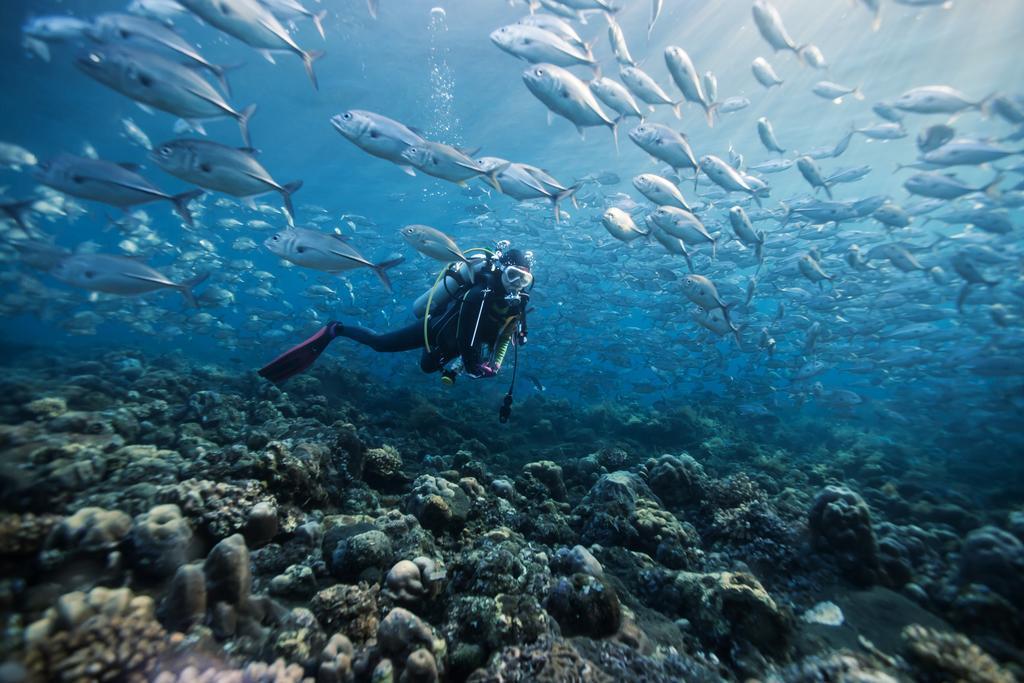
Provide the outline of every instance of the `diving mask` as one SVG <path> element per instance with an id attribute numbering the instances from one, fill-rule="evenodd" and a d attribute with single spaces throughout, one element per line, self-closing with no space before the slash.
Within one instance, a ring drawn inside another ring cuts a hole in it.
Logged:
<path id="1" fill-rule="evenodd" d="M 512 265 L 506 265 L 502 271 L 502 285 L 508 292 L 513 293 L 521 292 L 529 287 L 533 282 L 533 276 L 529 269 L 520 266 Z"/>

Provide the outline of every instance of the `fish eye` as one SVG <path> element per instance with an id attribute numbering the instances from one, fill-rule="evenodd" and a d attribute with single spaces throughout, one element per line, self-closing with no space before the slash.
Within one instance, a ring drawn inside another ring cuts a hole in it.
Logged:
<path id="1" fill-rule="evenodd" d="M 169 157 L 172 152 L 170 146 L 164 145 L 159 150 L 159 154 L 164 157 Z"/>
<path id="2" fill-rule="evenodd" d="M 342 114 L 342 118 L 345 120 L 350 120 L 352 119 L 352 115 L 350 112 L 346 112 Z"/>
<path id="3" fill-rule="evenodd" d="M 539 76 L 543 76 L 545 72 L 543 68 L 538 68 L 535 70 L 535 74 Z"/>

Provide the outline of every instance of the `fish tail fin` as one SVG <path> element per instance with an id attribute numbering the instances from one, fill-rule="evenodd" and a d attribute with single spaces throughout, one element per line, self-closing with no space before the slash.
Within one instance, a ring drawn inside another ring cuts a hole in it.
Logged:
<path id="1" fill-rule="evenodd" d="M 323 19 L 327 16 L 328 12 L 326 9 L 311 15 L 311 19 L 322 39 L 325 39 L 325 34 L 323 26 Z"/>
<path id="2" fill-rule="evenodd" d="M 283 185 L 280 191 L 291 223 L 294 223 L 295 212 L 294 211 L 291 195 L 302 187 L 304 181 L 300 180 L 297 180 Z"/>
<path id="3" fill-rule="evenodd" d="M 250 134 L 249 131 L 249 123 L 258 106 L 254 103 L 246 107 L 242 112 L 238 114 L 237 119 L 243 141 L 246 147 L 250 148 L 252 147 Z"/>
<path id="4" fill-rule="evenodd" d="M 575 206 L 575 194 L 582 186 L 582 184 L 578 183 L 551 197 L 553 204 L 556 224 L 560 221 L 561 212 L 560 209 L 560 202 L 567 198 L 573 199 Z"/>
<path id="5" fill-rule="evenodd" d="M 760 195 L 756 190 L 750 193 L 752 197 L 757 204 L 759 208 L 763 208 L 763 203 L 762 199 Z M 831 192 L 826 185 L 826 189 L 828 192 L 831 199 Z"/>
<path id="6" fill-rule="evenodd" d="M 783 226 L 787 225 L 790 219 L 792 214 L 792 210 L 790 206 L 784 201 L 779 201 L 779 206 L 783 209 L 784 213 L 782 218 L 780 222 Z"/>
<path id="7" fill-rule="evenodd" d="M 390 279 L 385 271 L 400 264 L 405 261 L 405 257 L 399 257 L 394 259 L 371 265 L 374 271 L 388 292 L 392 292 L 392 287 Z"/>
<path id="8" fill-rule="evenodd" d="M 0 205 L 0 209 L 5 215 L 16 223 L 22 230 L 27 230 L 29 226 L 25 222 L 25 215 L 31 212 L 36 199 L 28 199 Z"/>
<path id="9" fill-rule="evenodd" d="M 618 129 L 619 123 L 622 119 L 622 117 L 618 117 L 610 126 L 612 132 L 614 145 L 616 151 L 616 155 L 619 156 L 620 148 L 619 149 Z"/>
<path id="10" fill-rule="evenodd" d="M 209 277 L 210 273 L 206 272 L 184 281 L 177 285 L 179 290 L 189 306 L 198 308 L 199 304 L 192 290 L 203 282 Z"/>
<path id="11" fill-rule="evenodd" d="M 206 193 L 204 189 L 195 189 L 169 197 L 173 204 L 175 212 L 178 213 L 189 227 L 193 227 L 194 223 L 192 215 L 188 205 L 190 201 Z"/>
<path id="12" fill-rule="evenodd" d="M 674 114 L 677 119 L 682 119 L 682 107 L 686 102 L 685 97 L 676 102 L 672 103 L 672 110 Z"/>
<path id="13" fill-rule="evenodd" d="M 990 115 L 991 111 L 990 107 L 991 103 L 999 94 L 998 92 L 993 92 L 976 103 L 974 106 L 986 117 Z"/>
<path id="14" fill-rule="evenodd" d="M 499 192 L 503 192 L 501 186 L 497 178 L 497 176 L 511 166 L 511 162 L 507 162 L 496 167 L 485 174 L 489 183 Z"/>
<path id="15" fill-rule="evenodd" d="M 313 66 L 314 62 L 324 56 L 325 52 L 323 51 L 304 51 L 300 53 L 307 74 L 315 90 L 319 90 L 318 81 Z"/>
<path id="16" fill-rule="evenodd" d="M 823 183 L 822 187 L 825 191 L 830 200 L 833 200 L 834 198 L 831 188 L 831 186 L 827 183 Z"/>
<path id="17" fill-rule="evenodd" d="M 981 190 L 985 195 L 992 199 L 996 200 L 1000 199 L 1002 195 L 999 186 L 1003 179 L 1003 174 L 999 172 L 992 181 L 982 187 Z"/>
<path id="18" fill-rule="evenodd" d="M 208 65 L 208 69 L 215 77 L 223 92 L 230 97 L 232 94 L 230 84 L 227 79 L 227 72 L 240 68 L 245 63 L 239 63 L 235 64 L 223 65 L 212 64 Z"/>
<path id="19" fill-rule="evenodd" d="M 719 103 L 712 103 L 704 106 L 707 123 L 710 128 L 714 128 L 716 120 Z"/>
<path id="20" fill-rule="evenodd" d="M 862 90 L 862 86 L 857 86 L 851 94 L 856 100 L 861 101 L 865 100 L 865 95 Z"/>
<path id="21" fill-rule="evenodd" d="M 713 238 L 712 239 L 712 261 L 716 260 L 717 256 L 717 239 Z"/>
<path id="22" fill-rule="evenodd" d="M 755 254 L 758 262 L 758 266 L 755 275 L 755 277 L 763 265 L 764 259 L 765 233 L 762 231 L 758 233 L 760 240 L 755 247 Z"/>
<path id="23" fill-rule="evenodd" d="M 963 307 L 971 286 L 971 282 L 967 282 L 963 287 L 958 295 L 956 303 L 957 311 L 962 313 Z"/>
<path id="24" fill-rule="evenodd" d="M 368 10 L 370 15 L 372 19 L 376 20 L 378 18 L 379 4 L 379 0 L 367 0 Z"/>
<path id="25" fill-rule="evenodd" d="M 732 308 L 736 306 L 736 302 L 732 302 L 721 307 L 722 312 L 726 323 L 729 327 L 734 333 L 738 333 L 738 328 L 733 324 L 731 319 L 730 312 Z M 737 342 L 741 342 L 738 336 L 737 337 Z"/>

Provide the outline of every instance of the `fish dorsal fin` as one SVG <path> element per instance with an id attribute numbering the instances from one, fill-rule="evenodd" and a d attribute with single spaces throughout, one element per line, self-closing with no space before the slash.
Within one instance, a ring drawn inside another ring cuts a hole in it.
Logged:
<path id="1" fill-rule="evenodd" d="M 407 128 L 417 135 L 421 137 L 425 138 L 425 133 L 420 128 L 412 126 L 407 126 Z"/>
<path id="2" fill-rule="evenodd" d="M 253 155 L 257 155 L 261 153 L 260 149 L 253 147 L 238 147 L 237 150 L 241 152 Z"/>
<path id="3" fill-rule="evenodd" d="M 457 148 L 461 153 L 469 157 L 475 157 L 483 148 L 479 146 L 474 148 Z"/>
<path id="4" fill-rule="evenodd" d="M 126 170 L 138 173 L 142 170 L 142 166 L 140 164 L 133 162 L 116 162 L 116 165 Z"/>

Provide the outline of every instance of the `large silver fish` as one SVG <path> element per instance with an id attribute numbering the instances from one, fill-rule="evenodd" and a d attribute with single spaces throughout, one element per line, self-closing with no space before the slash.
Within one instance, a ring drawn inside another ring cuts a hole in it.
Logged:
<path id="1" fill-rule="evenodd" d="M 98 159 L 93 159 L 66 154 L 61 154 L 51 160 L 38 164 L 33 173 L 36 180 L 48 186 L 72 196 L 100 202 L 123 209 L 160 200 L 171 201 L 175 210 L 189 226 L 193 224 L 192 216 L 188 206 L 189 201 L 203 194 L 204 190 L 193 190 L 174 195 L 167 194 L 139 175 L 137 166 L 133 164 L 120 164 Z"/>
<path id="2" fill-rule="evenodd" d="M 315 89 L 319 89 L 312 63 L 324 55 L 319 51 L 307 51 L 298 46 L 287 30 L 267 7 L 256 0 L 180 0 L 181 4 L 211 25 L 251 46 L 264 51 L 277 50 L 291 51 L 299 56 Z"/>
<path id="3" fill-rule="evenodd" d="M 344 137 L 371 155 L 388 160 L 397 165 L 407 174 L 415 176 L 415 172 L 409 161 L 403 157 L 403 153 L 408 147 L 421 145 L 425 141 L 420 135 L 400 122 L 370 111 L 358 110 L 349 110 L 331 117 L 330 121 L 333 127 Z"/>
<path id="4" fill-rule="evenodd" d="M 208 278 L 208 272 L 182 282 L 174 282 L 158 271 L 135 259 L 110 254 L 74 254 L 63 259 L 52 268 L 50 275 L 67 284 L 84 289 L 123 296 L 135 296 L 163 289 L 174 289 L 180 292 L 190 306 L 199 307 L 192 290 Z"/>
<path id="5" fill-rule="evenodd" d="M 217 90 L 192 69 L 157 54 L 124 46 L 96 45 L 78 55 L 76 65 L 87 75 L 138 102 L 175 115 L 191 123 L 194 128 L 201 128 L 197 123 L 206 119 L 228 117 L 236 119 L 246 146 L 251 146 L 248 123 L 257 106 L 253 103 L 240 112 L 233 108 Z"/>
<path id="6" fill-rule="evenodd" d="M 496 190 L 502 191 L 496 176 L 505 167 L 499 166 L 489 168 L 465 152 L 447 144 L 423 140 L 416 145 L 407 147 L 401 155 L 405 161 L 426 174 L 464 186 L 468 180 L 483 175 Z"/>
<path id="7" fill-rule="evenodd" d="M 249 198 L 273 191 L 280 193 L 289 216 L 295 218 L 291 195 L 302 186 L 302 180 L 283 184 L 277 182 L 256 158 L 253 150 L 232 148 L 212 141 L 189 139 L 175 139 L 159 145 L 148 155 L 161 169 L 186 181 L 204 188 L 226 193 L 236 197 Z"/>
<path id="8" fill-rule="evenodd" d="M 586 84 L 566 69 L 552 64 L 539 64 L 527 68 L 523 73 L 523 79 L 529 90 L 553 113 L 568 119 L 582 135 L 584 127 L 597 126 L 608 126 L 612 130 L 617 148 L 617 125 L 602 109 Z"/>
<path id="9" fill-rule="evenodd" d="M 290 227 L 285 230 L 274 234 L 264 241 L 264 246 L 272 253 L 299 266 L 333 274 L 337 274 L 362 267 L 371 268 L 387 289 L 391 292 L 391 283 L 386 271 L 404 261 L 402 257 L 379 263 L 374 263 L 368 260 L 338 235 L 297 227 Z"/>
<path id="10" fill-rule="evenodd" d="M 198 52 L 194 46 L 173 30 L 158 21 L 129 14 L 115 13 L 104 13 L 95 17 L 87 32 L 88 36 L 96 41 L 116 43 L 120 41 L 144 48 L 157 48 L 165 50 L 177 57 L 183 58 L 196 65 L 211 72 L 217 79 L 224 91 L 230 95 L 230 88 L 225 76 L 227 68 L 210 62 Z"/>

